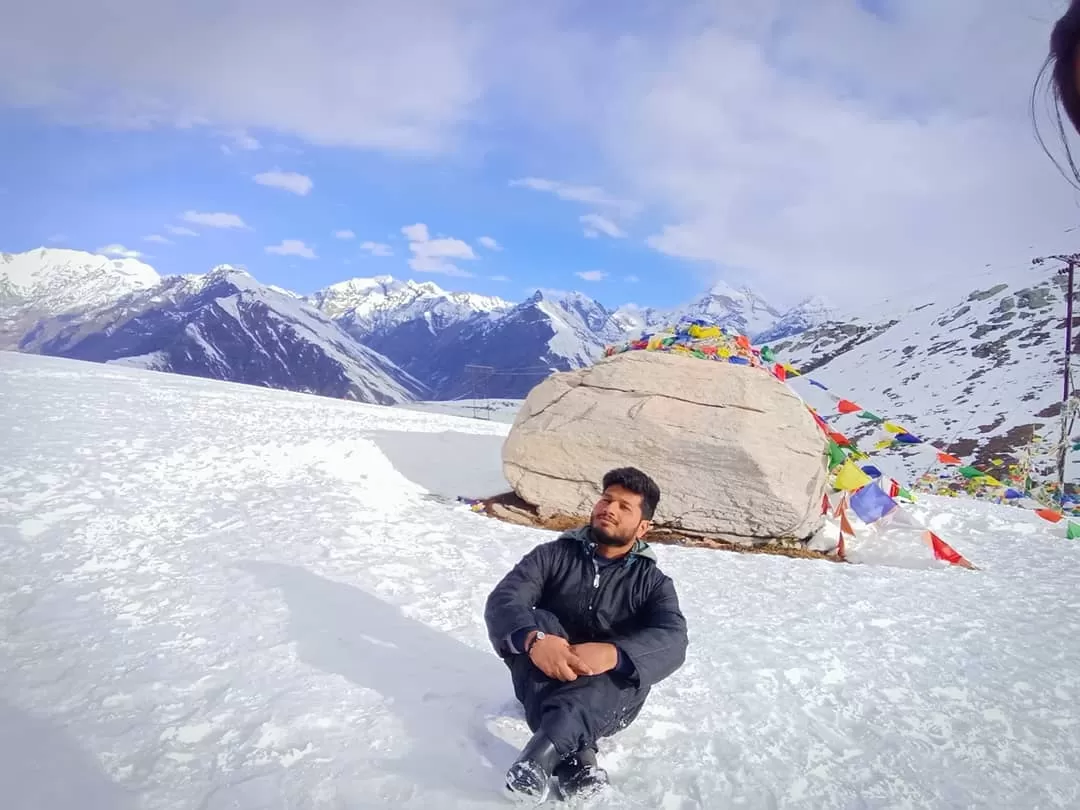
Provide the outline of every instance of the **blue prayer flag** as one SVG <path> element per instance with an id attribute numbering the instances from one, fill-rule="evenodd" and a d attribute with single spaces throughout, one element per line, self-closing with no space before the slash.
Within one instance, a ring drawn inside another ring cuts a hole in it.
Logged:
<path id="1" fill-rule="evenodd" d="M 875 482 L 863 487 L 850 496 L 849 503 L 852 509 L 861 520 L 867 524 L 875 522 L 891 512 L 898 507 L 897 503 L 884 492 Z"/>

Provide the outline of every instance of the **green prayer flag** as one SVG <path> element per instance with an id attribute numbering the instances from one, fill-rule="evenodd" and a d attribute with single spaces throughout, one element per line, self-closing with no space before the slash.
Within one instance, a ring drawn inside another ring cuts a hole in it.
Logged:
<path id="1" fill-rule="evenodd" d="M 899 497 L 904 498 L 913 502 L 916 500 L 910 491 L 904 488 L 900 488 L 898 493 Z"/>
<path id="2" fill-rule="evenodd" d="M 829 439 L 828 451 L 829 459 L 829 470 L 844 463 L 846 456 L 841 448 L 834 440 Z"/>
<path id="3" fill-rule="evenodd" d="M 884 421 L 884 419 L 869 411 L 865 410 L 858 414 L 858 417 L 869 420 L 876 423 L 880 423 Z"/>
<path id="4" fill-rule="evenodd" d="M 761 347 L 760 351 L 760 355 L 762 360 L 768 362 L 772 362 L 775 358 L 775 354 L 769 346 L 766 345 Z"/>
<path id="5" fill-rule="evenodd" d="M 1080 524 L 1069 521 L 1067 525 L 1067 533 L 1066 535 L 1067 539 L 1080 539 Z"/>
<path id="6" fill-rule="evenodd" d="M 964 477 L 968 479 L 973 479 L 983 477 L 985 473 L 971 466 L 963 466 L 958 469 L 958 472 Z"/>

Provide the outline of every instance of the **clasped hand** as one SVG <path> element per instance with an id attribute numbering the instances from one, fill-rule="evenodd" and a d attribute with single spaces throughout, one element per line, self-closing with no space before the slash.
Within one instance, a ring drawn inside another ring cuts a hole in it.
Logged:
<path id="1" fill-rule="evenodd" d="M 574 681 L 580 676 L 598 675 L 613 669 L 617 662 L 618 654 L 614 645 L 609 643 L 593 642 L 571 645 L 564 637 L 547 635 L 532 645 L 529 656 L 534 665 L 549 677 L 562 681 Z"/>

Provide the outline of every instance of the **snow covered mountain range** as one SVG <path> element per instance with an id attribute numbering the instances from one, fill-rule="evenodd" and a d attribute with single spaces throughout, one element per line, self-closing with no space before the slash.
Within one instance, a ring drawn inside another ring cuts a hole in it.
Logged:
<path id="1" fill-rule="evenodd" d="M 538 291 L 518 304 L 495 297 L 445 291 L 433 283 L 381 277 L 344 281 L 307 297 L 262 284 L 243 271 L 223 265 L 204 275 L 160 278 L 148 265 L 78 252 L 45 248 L 17 255 L 0 254 L 0 348 L 122 364 L 381 403 L 468 398 L 520 399 L 547 374 L 591 363 L 609 344 L 686 317 L 702 318 L 748 334 L 841 395 L 965 456 L 984 462 L 1015 450 L 1037 435 L 1057 440 L 1064 318 L 1062 279 L 1049 272 L 987 283 L 960 301 L 933 301 L 933 290 L 911 303 L 869 302 L 863 313 L 843 314 L 816 297 L 782 313 L 751 291 L 720 283 L 684 307 L 668 310 L 628 305 L 610 310 L 584 294 Z M 836 405 L 804 380 L 796 382 L 805 398 L 827 414 Z M 907 479 L 925 469 L 925 446 L 902 455 Z M 869 430 L 845 417 L 837 425 L 859 439 Z"/>
<path id="2" fill-rule="evenodd" d="M 474 397 L 520 398 L 551 372 L 572 369 L 594 361 L 606 346 L 644 328 L 662 326 L 681 317 L 702 317 L 752 334 L 796 315 L 779 313 L 751 291 L 719 284 L 683 309 L 665 310 L 627 306 L 611 311 L 585 294 L 539 291 L 520 303 L 469 293 L 447 292 L 433 283 L 383 277 L 350 279 L 304 297 L 257 282 L 241 270 L 223 265 L 204 276 L 159 277 L 148 265 L 75 251 L 43 248 L 20 254 L 0 254 L 0 347 L 91 360 L 112 362 L 377 402 Z"/>
<path id="3" fill-rule="evenodd" d="M 407 401 L 427 394 L 426 386 L 377 353 L 353 340 L 342 328 L 294 294 L 260 284 L 243 270 L 223 265 L 202 276 L 188 275 L 159 278 L 150 267 L 137 262 L 118 262 L 73 251 L 41 250 L 26 255 L 0 254 L 0 321 L 3 325 L 0 347 L 76 359 L 113 363 L 384 404 Z M 116 271 L 110 288 L 109 273 Z"/>

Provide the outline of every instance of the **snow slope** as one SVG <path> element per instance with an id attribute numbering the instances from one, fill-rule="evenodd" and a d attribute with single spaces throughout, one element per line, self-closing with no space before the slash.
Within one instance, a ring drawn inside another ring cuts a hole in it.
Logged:
<path id="1" fill-rule="evenodd" d="M 223 808 L 504 808 L 499 780 L 527 733 L 514 703 L 507 670 L 488 648 L 481 612 L 490 587 L 547 532 L 502 524 L 454 504 L 449 495 L 482 495 L 496 485 L 497 442 L 509 426 L 48 357 L 0 353 L 0 681 L 0 776 L 5 810 Z M 921 808 L 1068 808 L 1080 805 L 1080 548 L 1040 519 L 1018 509 L 927 499 L 914 511 L 983 570 L 856 566 L 660 546 L 656 554 L 677 585 L 692 640 L 685 667 L 655 689 L 638 721 L 600 749 L 616 786 L 596 808 Z"/>

